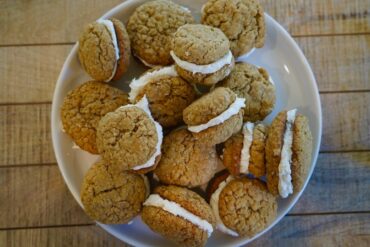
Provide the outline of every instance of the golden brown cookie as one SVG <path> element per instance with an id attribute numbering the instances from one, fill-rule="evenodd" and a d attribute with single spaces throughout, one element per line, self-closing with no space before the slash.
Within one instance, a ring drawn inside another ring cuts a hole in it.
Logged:
<path id="1" fill-rule="evenodd" d="M 79 47 L 78 54 L 82 67 L 93 79 L 107 82 L 120 79 L 126 71 L 128 67 L 131 54 L 130 45 L 130 41 L 124 25 L 123 23 L 116 19 L 113 18 L 108 20 L 101 20 L 88 24 L 79 38 Z"/>
<path id="2" fill-rule="evenodd" d="M 70 91 L 65 98 L 61 107 L 61 117 L 64 130 L 80 148 L 91 153 L 95 154 L 99 153 L 96 146 L 96 129 L 101 118 L 108 113 L 113 111 L 119 107 L 128 103 L 128 95 L 124 92 L 116 88 L 110 86 L 102 82 L 93 81 L 89 81 Z"/>
<path id="3" fill-rule="evenodd" d="M 235 178 L 231 176 L 222 181 L 218 181 L 218 185 L 213 186 L 217 188 L 213 193 L 210 200 L 211 206 L 217 221 L 217 229 L 225 233 L 235 237 L 242 236 L 252 237 L 264 229 L 276 218 L 277 212 L 277 203 L 275 197 L 269 193 L 265 184 L 257 179 L 250 179 L 245 177 L 241 178 Z"/>
<path id="4" fill-rule="evenodd" d="M 228 88 L 219 87 L 203 96 L 184 109 L 183 114 L 184 121 L 188 126 L 188 130 L 192 132 L 195 138 L 203 140 L 212 146 L 221 143 L 225 141 L 240 130 L 242 126 L 244 99 L 239 98 Z"/>
<path id="5" fill-rule="evenodd" d="M 147 65 L 153 66 L 158 65 L 168 65 L 173 63 L 170 55 L 171 45 L 171 40 L 173 35 L 180 26 L 189 23 L 194 23 L 194 18 L 189 10 L 171 1 L 163 0 L 158 0 L 145 3 L 137 8 L 130 18 L 127 25 L 127 29 L 131 39 L 132 48 L 135 55 Z"/>
<path id="6" fill-rule="evenodd" d="M 146 183 L 144 175 L 138 175 L 126 172 L 115 173 L 110 170 L 109 165 L 103 161 L 99 161 L 90 168 L 84 178 L 81 190 L 81 200 L 84 206 L 85 212 L 93 219 L 105 224 L 122 224 L 127 223 L 141 212 L 142 205 L 150 191 L 147 183 Z"/>
<path id="7" fill-rule="evenodd" d="M 209 86 L 215 84 L 229 75 L 234 65 L 234 59 L 230 51 L 230 45 L 228 40 L 221 30 L 204 25 L 196 24 L 188 24 L 179 28 L 174 35 L 172 42 L 172 48 L 171 55 L 175 62 L 177 71 L 181 77 L 190 82 Z"/>
<path id="8" fill-rule="evenodd" d="M 216 85 L 223 87 L 228 87 L 241 98 L 245 98 L 244 121 L 249 121 L 253 122 L 258 121 L 262 121 L 267 115 L 271 113 L 275 105 L 276 98 L 275 93 L 275 85 L 270 81 L 268 72 L 262 68 L 257 68 L 256 66 L 246 63 L 241 62 L 236 64 L 234 69 L 228 77 Z"/>
<path id="9" fill-rule="evenodd" d="M 265 141 L 267 133 L 267 128 L 262 124 L 255 124 L 248 122 L 243 126 L 242 131 L 234 135 L 229 139 L 225 142 L 224 146 L 223 157 L 223 164 L 233 176 L 238 176 L 242 174 L 246 174 L 251 173 L 256 177 L 260 177 L 265 175 Z"/>
<path id="10" fill-rule="evenodd" d="M 299 192 L 302 188 L 311 164 L 312 144 L 312 135 L 309 126 L 308 119 L 294 110 L 284 111 L 279 113 L 270 126 L 266 142 L 266 146 L 265 150 L 266 154 L 266 159 L 267 185 L 270 192 L 274 195 L 279 195 L 285 198 L 290 194 Z"/>
<path id="11" fill-rule="evenodd" d="M 115 111 L 108 114 L 100 120 L 97 130 L 97 147 L 104 160 L 119 171 L 124 170 L 131 170 L 139 171 L 143 169 L 143 173 L 153 170 L 159 160 L 160 152 L 160 147 L 162 143 L 162 128 L 152 117 L 148 108 L 146 96 L 136 105 L 128 105 L 119 108 Z"/>
<path id="12" fill-rule="evenodd" d="M 162 148 L 162 156 L 157 168 L 153 171 L 162 183 L 183 186 L 191 188 L 205 184 L 212 178 L 216 170 L 218 163 L 218 159 L 215 147 L 213 146 L 210 147 L 206 145 L 200 140 L 196 140 L 188 130 L 184 129 L 178 129 L 165 136 Z"/>
<path id="13" fill-rule="evenodd" d="M 254 0 L 208 0 L 202 9 L 202 15 L 201 20 L 202 24 L 208 25 L 219 28 L 223 31 L 230 41 L 231 49 L 235 57 L 238 57 L 251 51 L 254 47 L 259 48 L 264 45 L 265 35 L 265 27 L 264 12 L 262 7 L 258 1 Z"/>
<path id="14" fill-rule="evenodd" d="M 148 99 L 149 103 L 149 107 L 155 120 L 159 122 L 164 128 L 175 127 L 180 125 L 183 123 L 182 116 L 182 111 L 197 98 L 197 94 L 194 87 L 180 77 L 178 75 L 173 65 L 168 67 L 156 68 L 148 71 L 139 78 L 132 81 L 130 85 L 131 89 L 130 96 L 130 100 L 135 103 L 145 95 Z"/>
<path id="15" fill-rule="evenodd" d="M 146 224 L 154 231 L 160 234 L 166 238 L 174 242 L 178 246 L 205 246 L 205 245 L 215 226 L 215 219 L 210 207 L 203 198 L 194 192 L 187 189 L 175 186 L 160 186 L 155 189 L 153 194 L 145 201 L 141 217 L 145 224 Z"/>

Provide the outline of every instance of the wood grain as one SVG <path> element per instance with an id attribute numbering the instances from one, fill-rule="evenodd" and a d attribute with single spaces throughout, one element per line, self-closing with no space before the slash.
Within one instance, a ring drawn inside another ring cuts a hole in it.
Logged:
<path id="1" fill-rule="evenodd" d="M 369 90 L 370 88 L 370 69 L 370 35 L 358 35 L 356 36 L 338 36 L 316 37 L 304 37 L 296 38 L 296 40 L 306 56 L 311 66 L 317 81 L 320 92 L 346 91 Z"/>
<path id="2" fill-rule="evenodd" d="M 323 133 L 322 138 L 321 151 L 338 151 L 361 150 L 370 150 L 370 92 L 364 92 L 362 93 L 350 93 L 328 94 L 321 94 L 321 100 L 323 112 Z"/>
<path id="3" fill-rule="evenodd" d="M 34 226 L 63 225 L 93 223 L 84 213 L 72 196 L 65 184 L 56 165 L 51 166 L 36 166 L 17 168 L 1 168 L 0 173 L 0 228 L 8 228 Z"/>
<path id="4" fill-rule="evenodd" d="M 37 104 L 35 105 L 20 105 L 0 106 L 0 115 L 5 117 L 0 118 L 0 166 L 9 165 L 44 164 L 55 163 L 52 147 L 50 128 L 50 113 L 51 109 L 49 104 Z M 321 150 L 325 152 L 360 150 L 370 150 L 370 121 L 368 120 L 370 116 L 370 92 L 364 92 L 362 93 L 343 93 L 323 94 L 321 95 L 323 111 L 323 132 Z"/>
<path id="5" fill-rule="evenodd" d="M 303 216 L 287 216 L 277 225 L 263 236 L 249 244 L 248 246 L 297 246 L 297 242 L 301 247 L 310 246 L 369 246 L 370 242 L 370 214 L 348 214 L 344 215 Z M 30 229 L 8 230 L 0 231 L 0 245 L 3 246 L 15 247 L 20 246 L 26 247 L 30 246 L 46 246 L 51 247 L 58 246 L 77 246 L 81 247 L 108 246 L 126 246 L 125 244 L 114 238 L 97 226 L 68 227 L 38 228 Z"/>
<path id="6" fill-rule="evenodd" d="M 100 227 L 92 225 L 93 226 L 66 227 L 44 228 L 0 231 L 0 246 L 16 247 L 20 246 L 25 247 L 32 247 L 36 246 L 43 247 L 60 247 L 64 246 L 69 247 L 73 246 L 84 247 L 100 247 L 104 246 L 117 247 L 129 246 L 110 235 L 102 229 Z"/>
<path id="7" fill-rule="evenodd" d="M 50 128 L 50 121 L 51 108 L 50 104 L 37 104 L 35 105 L 20 105 L 0 106 L 0 166 L 7 165 L 44 164 L 55 163 L 55 160 L 52 146 Z"/>
<path id="8" fill-rule="evenodd" d="M 56 46 L 34 46 L 12 47 L 0 47 L 0 79 L 1 83 L 0 88 L 0 103 L 4 104 L 29 102 L 50 102 L 52 98 L 54 87 L 63 64 L 71 48 L 71 45 L 60 45 Z"/>
<path id="9" fill-rule="evenodd" d="M 75 42 L 83 26 L 87 23 L 96 19 L 104 13 L 122 1 L 118 0 L 100 1 L 96 0 L 84 0 L 76 1 L 72 0 L 64 1 L 51 1 L 36 0 L 32 1 L 2 1 L 0 8 L 0 23 L 5 23 L 8 25 L 0 25 L 0 45 L 28 44 L 57 43 Z M 336 34 L 367 33 L 370 31 L 370 25 L 368 21 L 369 13 L 369 5 L 368 1 L 358 0 L 351 1 L 343 0 L 329 0 L 325 1 L 319 0 L 308 1 L 302 0 L 289 0 L 285 1 L 265 0 L 261 0 L 266 11 L 280 22 L 293 35 L 298 36 Z"/>
<path id="10" fill-rule="evenodd" d="M 370 33 L 370 27 L 369 18 L 370 12 L 370 5 L 369 1 L 357 0 L 353 1 L 341 0 L 313 0 L 309 1 L 303 0 L 290 0 L 286 1 L 264 0 L 260 0 L 266 11 L 288 30 L 292 35 L 299 36 L 326 35 L 341 34 L 349 34 Z"/>
<path id="11" fill-rule="evenodd" d="M 277 225 L 265 235 L 251 243 L 249 246 L 298 246 L 302 247 L 311 246 L 370 246 L 370 214 L 347 214 L 345 215 L 329 215 L 307 216 L 294 216 L 286 217 Z"/>
<path id="12" fill-rule="evenodd" d="M 0 222 L 0 228 L 12 228 L 42 226 L 50 226 L 84 224 L 88 224 L 92 221 L 85 215 L 73 198 L 65 185 L 58 168 L 55 164 L 46 166 L 34 166 L 18 168 L 0 168 Z M 332 154 L 321 154 L 314 174 L 303 196 L 293 210 L 292 214 L 312 214 L 334 212 L 368 211 L 370 207 L 370 195 L 368 178 L 370 174 L 370 152 L 364 153 Z"/>
<path id="13" fill-rule="evenodd" d="M 3 47 L 0 47 L 0 81 L 2 82 L 0 86 L 0 104 L 6 104 L 40 102 L 51 102 L 55 84 L 65 59 L 73 45 L 54 45 L 52 46 Z M 341 91 L 370 90 L 369 76 L 370 56 L 369 48 L 370 46 L 370 35 L 360 35 L 358 36 L 309 37 L 297 38 L 297 41 L 307 57 L 312 67 L 316 77 L 320 91 L 328 92 L 335 91 Z M 331 48 L 336 46 L 336 50 Z"/>
<path id="14" fill-rule="evenodd" d="M 341 212 L 351 212 L 370 211 L 370 182 L 368 178 L 370 177 L 370 152 L 354 152 L 352 153 L 320 154 L 317 163 L 316 167 L 307 187 L 302 196 L 291 212 L 295 214 Z"/>
<path id="15" fill-rule="evenodd" d="M 61 1 L 54 0 L 50 1 L 36 0 L 31 1 L 6 1 L 2 1 L 0 9 L 0 23 L 6 23 L 6 25 L 0 25 L 0 45 L 31 44 L 60 43 L 75 42 L 84 25 L 98 18 L 107 11 L 123 1 L 121 0 L 110 0 L 106 1 L 94 0 L 81 0 L 77 1 L 73 0 Z"/>

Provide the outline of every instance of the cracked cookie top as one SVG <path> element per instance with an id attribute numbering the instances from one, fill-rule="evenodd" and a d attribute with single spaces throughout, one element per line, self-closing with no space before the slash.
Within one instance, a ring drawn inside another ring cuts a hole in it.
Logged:
<path id="1" fill-rule="evenodd" d="M 230 45 L 228 40 L 224 33 L 220 29 L 204 25 L 198 24 L 187 24 L 178 29 L 173 38 L 172 43 L 172 48 L 176 56 L 183 60 L 194 64 L 201 65 L 205 65 L 210 64 L 224 57 L 228 53 L 230 49 Z"/>
<path id="2" fill-rule="evenodd" d="M 79 41 L 79 46 L 78 55 L 82 66 L 89 75 L 96 80 L 108 82 L 111 80 L 118 80 L 126 71 L 128 67 L 131 54 L 130 41 L 124 25 L 118 20 L 113 18 L 109 20 L 101 20 L 88 24 L 80 36 Z"/>
<path id="3" fill-rule="evenodd" d="M 164 128 L 175 127 L 183 123 L 182 114 L 183 110 L 195 100 L 197 96 L 197 94 L 194 87 L 177 75 L 164 75 L 156 76 L 155 72 L 163 70 L 163 68 L 150 70 L 141 77 L 145 79 L 146 75 L 153 75 L 153 77 L 146 78 L 147 82 L 139 92 L 135 98 L 135 102 L 141 99 L 145 94 L 149 102 L 149 107 L 154 119 L 160 123 Z"/>
<path id="4" fill-rule="evenodd" d="M 96 146 L 96 130 L 100 119 L 108 113 L 113 111 L 119 107 L 128 103 L 128 94 L 116 88 L 110 86 L 102 82 L 93 81 L 89 81 L 70 91 L 64 99 L 61 109 L 61 117 L 64 130 L 80 148 L 91 153 L 95 154 L 99 153 Z"/>
<path id="5" fill-rule="evenodd" d="M 173 62 L 170 55 L 171 47 L 171 38 L 178 28 L 183 25 L 189 23 L 194 23 L 194 19 L 189 10 L 171 1 L 163 0 L 156 0 L 144 4 L 138 7 L 129 19 L 127 26 L 128 33 L 129 33 L 134 54 L 147 63 L 153 65 L 167 65 Z"/>
<path id="6" fill-rule="evenodd" d="M 223 31 L 230 41 L 231 49 L 235 58 L 248 52 L 255 47 L 259 48 L 264 45 L 265 33 L 265 25 L 263 7 L 255 0 L 235 0 L 231 1 L 227 0 L 209 0 L 204 6 L 202 11 L 201 23 L 219 28 Z"/>
<path id="7" fill-rule="evenodd" d="M 144 178 L 142 176 L 126 172 L 112 172 L 107 164 L 103 161 L 99 161 L 90 168 L 84 178 L 81 190 L 81 200 L 84 206 L 86 213 L 93 219 L 106 224 L 122 224 L 127 223 L 137 215 L 140 213 L 144 201 L 148 193 Z"/>
<path id="8" fill-rule="evenodd" d="M 97 131 L 97 147 L 104 160 L 119 170 L 128 170 L 140 165 L 145 164 L 155 153 L 159 137 L 158 136 L 155 123 L 144 110 L 136 106 L 132 105 L 129 107 L 125 107 L 119 108 L 115 111 L 110 113 L 103 117 L 99 123 Z"/>
<path id="9" fill-rule="evenodd" d="M 221 192 L 219 198 L 218 204 L 220 217 L 225 226 L 236 232 L 241 236 L 246 236 L 251 237 L 261 231 L 271 223 L 276 218 L 277 212 L 277 205 L 276 198 L 268 192 L 266 185 L 262 182 L 255 179 L 251 179 L 244 177 L 243 178 L 235 179 L 229 182 Z"/>
<path id="10" fill-rule="evenodd" d="M 188 130 L 184 129 L 179 129 L 173 131 L 164 138 L 162 149 L 162 157 L 157 167 L 154 172 L 156 174 L 160 181 L 164 183 L 189 187 L 194 187 L 205 184 L 212 178 L 216 170 L 218 163 L 218 159 L 215 147 L 206 145 L 200 140 L 196 140 Z"/>
<path id="11" fill-rule="evenodd" d="M 217 86 L 229 88 L 240 97 L 245 98 L 244 121 L 248 121 L 253 122 L 262 120 L 269 114 L 270 114 L 274 107 L 276 99 L 275 92 L 275 85 L 270 81 L 268 73 L 265 69 L 256 67 L 253 65 L 245 63 L 236 63 L 234 70 L 231 73 L 229 77 L 220 82 Z"/>

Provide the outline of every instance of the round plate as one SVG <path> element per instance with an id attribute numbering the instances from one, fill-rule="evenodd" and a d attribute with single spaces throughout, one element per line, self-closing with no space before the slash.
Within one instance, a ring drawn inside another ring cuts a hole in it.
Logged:
<path id="1" fill-rule="evenodd" d="M 313 138 L 312 164 L 304 185 L 305 188 L 314 169 L 320 145 L 322 128 L 321 107 L 317 86 L 312 72 L 306 59 L 298 46 L 286 31 L 269 15 L 265 14 L 266 26 L 266 40 L 263 48 L 254 50 L 251 54 L 241 57 L 238 61 L 245 61 L 266 68 L 270 74 L 276 86 L 277 101 L 275 109 L 264 121 L 269 124 L 280 110 L 296 108 L 309 118 Z M 51 128 L 54 150 L 58 164 L 64 179 L 69 189 L 78 203 L 82 206 L 80 198 L 80 189 L 84 174 L 88 169 L 99 157 L 83 151 L 75 147 L 72 141 L 62 130 L 60 114 L 60 107 L 66 94 L 75 87 L 90 79 L 79 64 L 77 53 L 78 45 L 76 43 L 65 62 L 56 85 L 53 99 Z M 153 232 L 137 216 L 130 225 L 99 225 L 107 231 L 123 241 L 134 246 L 169 246 L 169 242 Z M 285 200 L 278 200 L 278 216 L 271 225 L 251 239 L 240 237 L 236 238 L 228 236 L 216 231 L 208 241 L 207 246 L 232 246 L 245 244 L 262 235 L 278 222 L 294 206 L 304 189 Z M 114 17 L 126 22 L 128 18 L 133 12 L 145 0 L 133 0 L 122 3 L 105 14 L 102 18 Z M 146 68 L 133 58 L 128 72 L 121 80 L 113 83 L 113 85 L 127 91 L 128 85 L 132 78 L 140 75 Z M 199 21 L 201 7 L 207 1 L 191 0 L 176 1 L 189 8 Z"/>

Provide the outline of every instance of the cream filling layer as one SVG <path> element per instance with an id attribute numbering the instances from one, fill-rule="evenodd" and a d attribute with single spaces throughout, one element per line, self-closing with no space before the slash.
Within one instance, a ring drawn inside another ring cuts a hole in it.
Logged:
<path id="1" fill-rule="evenodd" d="M 173 59 L 178 66 L 185 70 L 193 73 L 193 74 L 197 73 L 206 74 L 211 74 L 216 72 L 226 65 L 231 64 L 232 62 L 233 56 L 230 50 L 225 56 L 218 60 L 210 64 L 204 65 L 199 65 L 182 60 L 178 57 L 176 55 L 172 50 L 170 54 Z"/>
<path id="2" fill-rule="evenodd" d="M 235 237 L 238 237 L 238 233 L 237 233 L 234 231 L 225 226 L 219 214 L 219 198 L 220 194 L 227 184 L 231 182 L 231 181 L 235 179 L 231 176 L 229 176 L 226 180 L 220 183 L 217 189 L 212 195 L 210 201 L 210 205 L 214 213 L 216 220 L 217 225 L 217 229 L 225 233 Z"/>
<path id="3" fill-rule="evenodd" d="M 146 175 L 140 174 L 140 175 L 142 178 L 144 182 L 146 190 L 146 198 L 149 196 L 150 192 L 150 184 L 148 179 Z"/>
<path id="4" fill-rule="evenodd" d="M 150 68 L 153 68 L 158 65 L 154 65 L 147 62 L 135 53 L 133 53 L 135 57 L 136 57 L 146 66 Z"/>
<path id="5" fill-rule="evenodd" d="M 155 163 L 156 158 L 161 154 L 161 147 L 163 139 L 163 131 L 161 125 L 157 122 L 154 119 L 151 114 L 149 107 L 149 104 L 146 95 L 144 95 L 144 97 L 138 102 L 134 105 L 130 104 L 128 105 L 122 106 L 119 108 L 136 107 L 140 108 L 145 111 L 150 119 L 154 122 L 157 134 L 158 142 L 157 140 L 156 148 L 155 152 L 147 162 L 141 165 L 136 166 L 131 169 L 136 170 L 138 170 L 150 167 L 154 165 Z"/>
<path id="6" fill-rule="evenodd" d="M 294 109 L 287 112 L 286 129 L 284 135 L 283 145 L 281 153 L 281 159 L 279 165 L 279 180 L 278 187 L 279 193 L 282 198 L 286 198 L 288 195 L 293 193 L 293 188 L 291 174 L 291 162 L 292 154 L 293 132 L 293 127 L 297 110 Z"/>
<path id="7" fill-rule="evenodd" d="M 164 67 L 145 74 L 137 79 L 133 79 L 129 86 L 130 86 L 131 90 L 129 94 L 129 101 L 134 102 L 137 96 L 140 92 L 148 83 L 154 79 L 165 76 L 169 76 L 174 77 L 178 76 L 174 66 L 170 66 L 168 67 Z"/>
<path id="8" fill-rule="evenodd" d="M 207 232 L 209 238 L 213 231 L 213 227 L 210 223 L 185 209 L 178 204 L 174 202 L 165 199 L 160 196 L 161 195 L 155 194 L 153 194 L 149 196 L 149 198 L 144 202 L 143 206 L 151 206 L 158 207 L 176 216 L 178 216 L 192 223 L 197 226 L 201 229 Z"/>
<path id="9" fill-rule="evenodd" d="M 115 53 L 115 57 L 116 61 L 111 75 L 110 78 L 105 81 L 106 82 L 107 82 L 111 81 L 114 76 L 115 76 L 117 68 L 117 62 L 119 59 L 119 49 L 118 42 L 114 26 L 111 20 L 98 20 L 97 22 L 104 25 L 108 30 L 110 33 L 112 38 L 112 42 L 114 47 Z"/>
<path id="10" fill-rule="evenodd" d="M 207 123 L 199 125 L 193 126 L 188 126 L 188 130 L 192 132 L 198 133 L 206 129 L 220 124 L 232 117 L 232 116 L 237 114 L 240 110 L 241 108 L 245 107 L 245 100 L 246 99 L 237 97 L 235 101 L 230 105 L 228 109 L 221 113 L 221 114 L 210 120 Z"/>
<path id="11" fill-rule="evenodd" d="M 246 174 L 249 172 L 248 167 L 249 169 L 250 153 L 250 148 L 252 144 L 253 140 L 253 137 L 254 123 L 248 122 L 243 126 L 242 132 L 243 134 L 243 147 L 241 151 L 240 171 L 240 173 L 245 174 Z"/>

